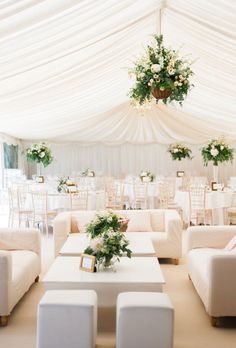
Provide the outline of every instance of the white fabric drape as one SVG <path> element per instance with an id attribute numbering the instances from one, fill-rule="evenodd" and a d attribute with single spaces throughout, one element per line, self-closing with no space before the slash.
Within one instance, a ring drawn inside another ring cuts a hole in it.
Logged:
<path id="1" fill-rule="evenodd" d="M 187 175 L 194 175 L 207 176 L 209 180 L 212 180 L 213 172 L 212 164 L 204 168 L 200 150 L 202 146 L 196 145 L 189 145 L 192 150 L 194 156 L 193 160 L 173 161 L 167 151 L 167 145 L 161 144 L 142 144 L 138 145 L 130 144 L 126 144 L 110 146 L 100 144 L 85 146 L 78 144 L 72 144 L 68 143 L 64 144 L 59 144 L 52 143 L 50 146 L 55 160 L 47 167 L 43 169 L 43 175 L 53 175 L 70 176 L 89 168 L 95 171 L 96 175 L 111 175 L 118 176 L 123 173 L 134 175 L 139 175 L 142 170 L 149 170 L 157 175 L 176 175 L 176 170 L 184 170 Z M 219 179 L 227 184 L 229 177 L 235 175 L 235 160 L 233 164 L 229 163 L 228 164 L 219 166 Z M 36 168 L 31 164 L 27 164 L 29 176 L 36 173 Z M 23 146 L 27 147 L 27 143 Z M 232 145 L 236 147 L 236 143 Z"/>
<path id="2" fill-rule="evenodd" d="M 24 0 L 20 1 L 5 1 L 0 4 L 0 49 L 1 53 L 0 76 L 0 131 L 24 139 L 38 139 L 69 142 L 118 144 L 131 143 L 137 144 L 148 143 L 169 143 L 176 140 L 199 144 L 214 136 L 224 135 L 231 141 L 236 140 L 235 71 L 234 57 L 236 44 L 235 35 L 236 31 L 234 15 L 236 8 L 235 2 L 218 0 L 199 1 L 124 0 L 55 0 L 45 1 Z M 195 87 L 187 98 L 183 108 L 177 107 L 154 106 L 143 117 L 130 107 L 127 95 L 131 83 L 125 67 L 129 67 L 159 27 L 159 10 L 164 7 L 161 23 L 162 32 L 166 42 L 174 48 L 184 45 L 182 52 L 192 53 L 191 58 L 196 59 L 193 69 L 195 73 L 194 81 Z"/>

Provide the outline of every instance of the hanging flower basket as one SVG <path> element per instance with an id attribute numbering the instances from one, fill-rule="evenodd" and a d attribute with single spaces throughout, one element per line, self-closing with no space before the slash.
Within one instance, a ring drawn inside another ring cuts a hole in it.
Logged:
<path id="1" fill-rule="evenodd" d="M 157 101 L 156 100 L 157 104 L 159 99 L 164 99 L 168 98 L 171 94 L 172 93 L 171 90 L 161 90 L 156 88 L 152 90 L 152 94 Z"/>
<path id="2" fill-rule="evenodd" d="M 134 64 L 133 68 L 129 69 L 129 76 L 134 79 L 134 86 L 130 89 L 129 96 L 134 107 L 146 105 L 151 102 L 154 97 L 157 101 L 161 99 L 165 105 L 166 104 L 176 101 L 181 105 L 193 85 L 191 84 L 190 77 L 194 74 L 190 67 L 191 66 L 191 62 L 180 56 L 179 52 L 165 47 L 163 43 L 163 36 L 155 35 L 152 44 L 148 45 L 143 55 Z"/>

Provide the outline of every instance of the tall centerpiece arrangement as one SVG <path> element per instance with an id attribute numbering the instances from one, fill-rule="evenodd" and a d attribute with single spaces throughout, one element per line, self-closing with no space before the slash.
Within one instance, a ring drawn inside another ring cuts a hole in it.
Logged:
<path id="1" fill-rule="evenodd" d="M 52 163 L 53 159 L 52 153 L 50 148 L 43 142 L 41 143 L 36 144 L 38 143 L 33 144 L 28 148 L 26 150 L 26 155 L 27 161 L 36 162 L 37 164 L 37 175 L 40 176 L 41 174 L 41 165 L 43 165 L 45 167 Z"/>
<path id="2" fill-rule="evenodd" d="M 219 139 L 214 139 L 210 140 L 206 146 L 201 149 L 201 153 L 203 158 L 204 165 L 207 166 L 209 161 L 213 162 L 213 180 L 217 182 L 218 182 L 218 167 L 219 163 L 229 162 L 230 160 L 232 163 L 234 156 L 234 149 L 230 147 L 228 143 L 226 142 L 224 138 L 217 138 Z"/>
<path id="3" fill-rule="evenodd" d="M 135 82 L 129 93 L 132 103 L 135 107 L 139 107 L 149 103 L 155 98 L 157 103 L 159 99 L 162 99 L 164 104 L 168 104 L 176 100 L 181 106 L 191 87 L 193 86 L 190 81 L 190 77 L 194 74 L 190 67 L 191 66 L 191 62 L 179 56 L 179 52 L 165 47 L 164 47 L 162 35 L 155 35 L 152 43 L 148 45 L 143 55 L 134 63 L 134 67 L 128 70 L 131 78 L 134 78 Z"/>
<path id="4" fill-rule="evenodd" d="M 192 153 L 191 149 L 179 143 L 174 143 L 176 144 L 172 144 L 169 146 L 167 151 L 169 152 L 171 156 L 173 161 L 177 160 L 180 161 L 185 158 L 192 159 L 191 155 Z"/>
<path id="5" fill-rule="evenodd" d="M 124 226 L 128 224 L 128 220 L 118 216 L 118 215 L 110 211 L 106 211 L 97 213 L 95 217 L 87 226 L 86 231 L 90 239 L 89 245 L 84 251 L 84 253 L 95 256 L 97 268 L 106 270 L 110 268 L 114 269 L 115 262 L 119 261 L 120 257 L 125 255 L 130 258 L 132 253 L 128 247 L 129 243 L 124 234 L 121 232 Z"/>

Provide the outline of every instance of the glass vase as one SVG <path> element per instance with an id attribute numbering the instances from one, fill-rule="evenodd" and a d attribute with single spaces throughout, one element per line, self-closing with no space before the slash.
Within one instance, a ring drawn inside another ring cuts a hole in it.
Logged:
<path id="1" fill-rule="evenodd" d="M 42 174 L 42 164 L 41 163 L 37 163 L 36 167 L 37 165 L 37 176 L 41 176 Z"/>
<path id="2" fill-rule="evenodd" d="M 218 182 L 219 180 L 218 176 L 219 174 L 219 169 L 218 165 L 213 165 L 213 180 L 214 182 Z"/>
<path id="3" fill-rule="evenodd" d="M 112 260 L 106 261 L 105 259 L 98 261 L 97 266 L 97 271 L 100 272 L 116 272 L 116 265 L 117 259 L 115 258 L 110 259 Z"/>

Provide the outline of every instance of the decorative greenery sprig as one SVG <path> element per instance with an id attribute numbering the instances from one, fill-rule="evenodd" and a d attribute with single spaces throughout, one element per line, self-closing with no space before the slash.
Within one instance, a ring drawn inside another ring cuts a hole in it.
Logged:
<path id="1" fill-rule="evenodd" d="M 203 159 L 204 165 L 207 166 L 209 161 L 213 161 L 213 165 L 217 166 L 220 163 L 231 161 L 232 163 L 234 156 L 234 149 L 229 147 L 230 146 L 226 143 L 224 138 L 220 138 L 218 139 L 214 139 L 210 140 L 206 146 L 202 148 L 201 152 Z"/>
<path id="2" fill-rule="evenodd" d="M 89 246 L 85 249 L 84 253 L 96 256 L 96 262 L 99 263 L 103 262 L 105 267 L 108 266 L 113 258 L 114 256 L 119 262 L 119 258 L 126 253 L 126 256 L 130 258 L 132 253 L 128 247 L 129 243 L 124 234 L 120 231 L 125 224 L 127 224 L 128 220 L 118 216 L 112 212 L 107 211 L 109 212 L 97 213 L 96 216 L 87 226 L 86 232 L 91 238 Z"/>
<path id="3" fill-rule="evenodd" d="M 192 153 L 191 149 L 181 144 L 177 143 L 175 144 L 171 144 L 168 149 L 167 151 L 171 154 L 172 160 L 178 160 L 180 161 L 185 158 L 192 159 L 191 155 Z"/>
<path id="4" fill-rule="evenodd" d="M 26 155 L 27 161 L 37 162 L 38 163 L 42 163 L 44 167 L 48 166 L 53 160 L 53 155 L 52 157 L 51 149 L 44 143 L 41 143 L 37 144 L 32 144 L 31 147 L 26 149 Z"/>
<path id="5" fill-rule="evenodd" d="M 181 105 L 193 85 L 190 83 L 189 79 L 193 72 L 190 67 L 191 63 L 187 60 L 180 57 L 177 51 L 165 48 L 163 44 L 163 35 L 155 35 L 154 38 L 153 44 L 147 46 L 147 48 L 143 56 L 134 63 L 134 67 L 129 70 L 129 76 L 135 78 L 135 82 L 129 93 L 129 95 L 134 105 L 137 104 L 142 105 L 149 102 L 153 99 L 152 90 L 158 89 L 161 91 L 169 91 L 172 93 L 162 101 L 166 104 L 176 100 Z"/>

